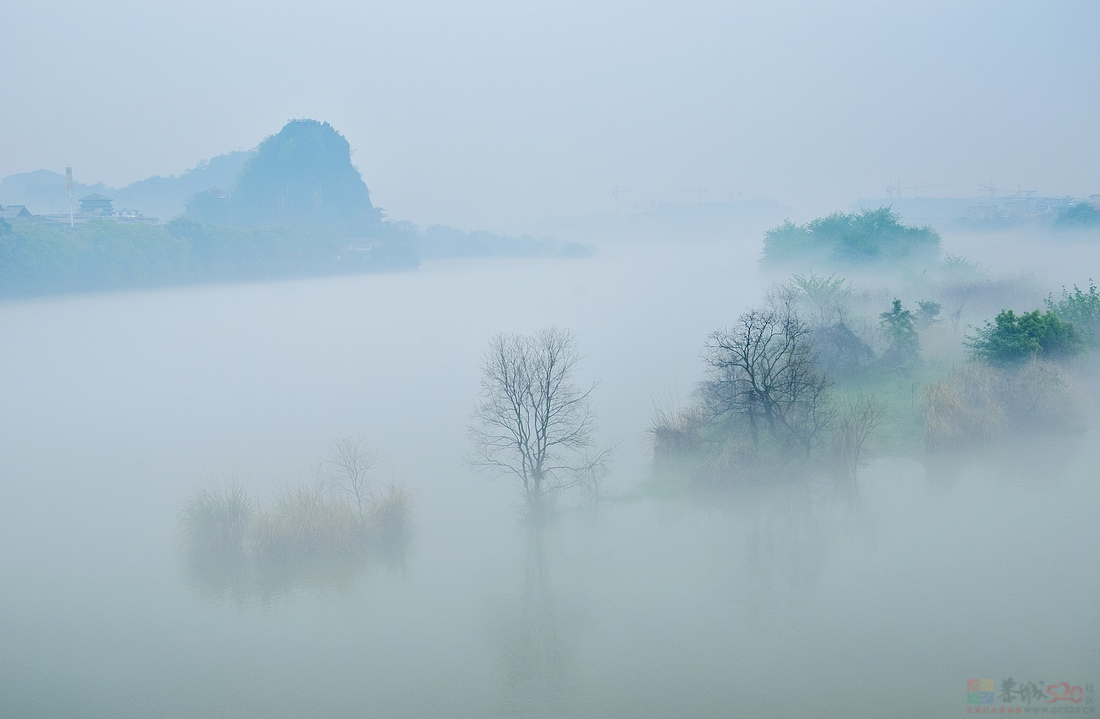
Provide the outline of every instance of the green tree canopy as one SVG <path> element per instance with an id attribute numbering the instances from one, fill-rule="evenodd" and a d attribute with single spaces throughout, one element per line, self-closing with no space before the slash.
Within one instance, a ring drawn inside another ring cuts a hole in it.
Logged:
<path id="1" fill-rule="evenodd" d="M 891 369 L 908 370 L 919 364 L 921 353 L 920 341 L 915 324 L 915 320 L 910 310 L 903 309 L 900 299 L 893 299 L 892 310 L 880 314 L 880 324 L 890 344 L 882 356 L 883 363 Z"/>
<path id="2" fill-rule="evenodd" d="M 1002 310 L 992 323 L 986 322 L 967 343 L 973 356 L 1000 365 L 1018 364 L 1037 356 L 1049 359 L 1062 359 L 1078 353 L 1081 348 L 1081 341 L 1073 325 L 1064 321 L 1051 311 L 1043 312 L 1036 310 L 1016 315 L 1013 310 Z"/>
<path id="3" fill-rule="evenodd" d="M 1063 227 L 1093 227 L 1100 226 L 1100 210 L 1086 202 L 1082 202 L 1061 211 L 1056 220 L 1056 224 Z"/>
<path id="4" fill-rule="evenodd" d="M 1052 311 L 1061 319 L 1072 324 L 1082 337 L 1085 343 L 1094 346 L 1100 344 L 1100 294 L 1094 281 L 1090 279 L 1087 293 L 1075 284 L 1072 293 L 1063 287 L 1061 300 L 1057 301 L 1051 295 L 1045 300 L 1048 310 Z"/>
<path id="5" fill-rule="evenodd" d="M 930 227 L 912 227 L 900 223 L 900 216 L 887 207 L 855 213 L 836 212 L 803 225 L 797 225 L 789 221 L 765 233 L 763 263 L 768 264 L 782 264 L 798 260 L 824 260 L 843 265 L 856 265 L 907 260 L 932 261 L 937 256 L 940 246 L 940 235 Z"/>

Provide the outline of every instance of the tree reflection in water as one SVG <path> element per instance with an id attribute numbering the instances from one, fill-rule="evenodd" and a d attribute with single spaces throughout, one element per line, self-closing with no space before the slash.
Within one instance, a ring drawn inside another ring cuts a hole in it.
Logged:
<path id="1" fill-rule="evenodd" d="M 519 717 L 556 717 L 565 715 L 566 693 L 566 661 L 545 544 L 546 535 L 550 532 L 549 522 L 543 518 L 531 517 L 524 530 L 526 534 L 522 585 L 519 597 L 519 606 L 508 612 L 501 643 L 505 678 L 505 715 Z"/>

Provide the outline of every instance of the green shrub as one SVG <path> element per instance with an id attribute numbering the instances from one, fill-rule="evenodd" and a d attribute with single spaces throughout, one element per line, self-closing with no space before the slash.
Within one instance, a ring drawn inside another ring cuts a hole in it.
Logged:
<path id="1" fill-rule="evenodd" d="M 1086 202 L 1081 202 L 1059 212 L 1055 222 L 1057 226 L 1069 228 L 1076 228 L 1100 226 L 1100 210 Z"/>
<path id="2" fill-rule="evenodd" d="M 892 370 L 907 371 L 919 365 L 921 356 L 920 340 L 916 330 L 914 318 L 911 312 L 902 308 L 900 299 L 893 299 L 892 310 L 880 314 L 880 324 L 889 343 L 881 358 L 883 365 Z"/>
<path id="3" fill-rule="evenodd" d="M 1088 292 L 1083 291 L 1075 284 L 1072 293 L 1063 287 L 1061 299 L 1056 302 L 1051 294 L 1045 302 L 1049 311 L 1054 312 L 1060 319 L 1073 325 L 1080 335 L 1084 343 L 1093 346 L 1100 344 L 1100 294 L 1094 281 L 1090 279 Z"/>
<path id="4" fill-rule="evenodd" d="M 805 225 L 795 225 L 789 221 L 765 233 L 763 261 L 767 264 L 778 264 L 786 261 L 825 259 L 839 264 L 856 265 L 907 260 L 934 261 L 940 247 L 940 236 L 930 227 L 910 227 L 900 223 L 900 216 L 887 207 L 850 214 L 838 212 L 816 219 Z"/>
<path id="5" fill-rule="evenodd" d="M 1063 359 L 1079 352 L 1081 348 L 1081 341 L 1073 325 L 1060 319 L 1058 315 L 1050 311 L 1042 313 L 1038 310 L 1017 315 L 1011 310 L 1003 310 L 996 317 L 993 323 L 988 322 L 967 340 L 967 344 L 973 357 L 998 365 L 1018 364 L 1033 358 Z"/>
<path id="6" fill-rule="evenodd" d="M 918 327 L 928 327 L 939 321 L 939 316 L 942 309 L 942 304 L 929 300 L 917 300 L 918 309 L 915 320 Z"/>

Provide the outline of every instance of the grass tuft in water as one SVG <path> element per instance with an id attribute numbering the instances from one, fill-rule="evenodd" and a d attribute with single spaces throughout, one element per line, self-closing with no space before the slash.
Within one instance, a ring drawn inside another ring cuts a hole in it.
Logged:
<path id="1" fill-rule="evenodd" d="M 186 548 L 194 553 L 205 554 L 235 554 L 244 552 L 244 545 L 253 511 L 253 505 L 241 485 L 230 485 L 222 487 L 197 489 L 190 497 L 182 512 L 183 538 Z"/>
<path id="2" fill-rule="evenodd" d="M 272 505 L 258 512 L 252 527 L 251 540 L 253 550 L 258 557 L 266 559 L 292 560 L 327 555 L 341 555 L 354 553 L 364 548 L 366 541 L 366 531 L 355 506 L 341 498 L 334 498 L 319 485 L 314 487 L 299 487 L 276 494 Z"/>
<path id="3" fill-rule="evenodd" d="M 371 541 L 389 546 L 399 545 L 408 540 L 412 530 L 413 500 L 411 493 L 403 486 L 392 483 L 381 495 L 374 500 L 367 513 L 366 526 Z"/>

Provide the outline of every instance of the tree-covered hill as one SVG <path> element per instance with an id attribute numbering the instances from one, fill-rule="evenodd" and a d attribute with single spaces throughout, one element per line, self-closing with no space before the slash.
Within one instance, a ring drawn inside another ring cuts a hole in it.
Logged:
<path id="1" fill-rule="evenodd" d="M 855 213 L 836 212 L 803 225 L 797 225 L 789 221 L 765 233 L 763 263 L 767 265 L 780 266 L 794 264 L 824 264 L 847 266 L 935 262 L 940 248 L 940 235 L 930 227 L 914 227 L 901 224 L 899 215 L 887 207 Z"/>
<path id="2" fill-rule="evenodd" d="M 351 149 L 346 139 L 328 123 L 307 119 L 291 121 L 278 133 L 265 139 L 247 162 L 228 191 L 213 190 L 198 194 L 187 205 L 187 216 L 202 224 L 225 225 L 320 225 L 360 235 L 380 222 L 380 213 L 371 203 L 368 189 L 359 172 L 351 162 Z"/>

